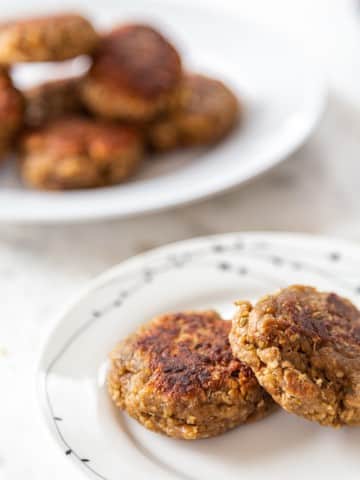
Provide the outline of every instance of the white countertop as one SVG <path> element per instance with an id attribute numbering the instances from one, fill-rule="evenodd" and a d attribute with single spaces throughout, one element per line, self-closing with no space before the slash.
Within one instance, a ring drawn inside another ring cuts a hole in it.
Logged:
<path id="1" fill-rule="evenodd" d="M 49 330 L 52 316 L 84 283 L 112 265 L 132 255 L 169 242 L 212 233 L 247 230 L 282 230 L 329 234 L 360 241 L 360 78 L 360 7 L 358 17 L 354 12 L 355 1 L 346 0 L 306 1 L 301 2 L 254 0 L 250 2 L 233 0 L 227 7 L 242 10 L 244 14 L 288 31 L 322 62 L 329 75 L 331 89 L 328 105 L 319 126 L 304 146 L 284 163 L 269 173 L 241 188 L 195 205 L 167 212 L 126 220 L 76 226 L 26 227 L 0 226 L 0 286 L 3 302 L 3 317 L 0 323 L 0 377 L 2 381 L 0 407 L 0 479 L 13 480 L 62 480 L 82 477 L 57 449 L 43 426 L 34 390 L 36 362 L 45 334 Z"/>

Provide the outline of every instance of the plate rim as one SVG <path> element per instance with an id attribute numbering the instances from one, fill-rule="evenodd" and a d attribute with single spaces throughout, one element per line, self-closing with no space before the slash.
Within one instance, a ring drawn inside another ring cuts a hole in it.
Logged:
<path id="1" fill-rule="evenodd" d="M 290 133 L 282 143 L 280 148 L 275 149 L 247 170 L 238 172 L 235 176 L 223 176 L 217 184 L 209 186 L 203 185 L 201 189 L 195 189 L 185 197 L 180 195 L 166 198 L 165 202 L 161 201 L 139 205 L 129 205 L 127 209 L 119 209 L 120 199 L 116 203 L 116 191 L 114 200 L 110 199 L 106 206 L 101 205 L 99 209 L 95 203 L 94 208 L 87 211 L 72 211 L 64 207 L 56 216 L 52 215 L 50 210 L 39 212 L 9 212 L 6 208 L 0 209 L 0 223 L 19 224 L 62 224 L 85 223 L 117 218 L 130 218 L 162 211 L 184 206 L 219 195 L 223 192 L 230 191 L 259 177 L 285 160 L 301 146 L 316 127 L 324 111 L 328 97 L 328 87 L 325 72 L 320 68 L 309 54 L 302 50 L 296 39 L 291 38 L 279 29 L 275 29 L 245 17 L 239 12 L 233 12 L 228 9 L 222 11 L 222 17 L 226 19 L 235 16 L 244 24 L 264 32 L 272 37 L 285 38 L 295 56 L 300 58 L 314 78 L 314 87 L 311 91 L 311 104 L 306 111 L 306 120 L 292 129 Z M 211 5 L 200 4 L 190 8 L 199 12 L 211 13 L 213 9 Z M 187 7 L 176 0 L 174 6 L 183 10 L 191 7 Z M 146 5 L 146 0 L 136 0 L 137 6 Z M 164 0 L 156 0 L 156 4 L 163 4 Z M 81 195 L 81 191 L 74 192 Z M 46 195 L 43 200 L 46 202 Z"/>
<path id="2" fill-rule="evenodd" d="M 53 316 L 48 328 L 44 333 L 39 354 L 37 358 L 35 372 L 35 383 L 38 411 L 42 419 L 42 423 L 52 440 L 54 445 L 61 448 L 61 440 L 54 430 L 54 426 L 50 421 L 50 414 L 46 400 L 46 377 L 48 365 L 46 354 L 48 347 L 61 324 L 76 306 L 82 302 L 94 291 L 112 282 L 122 270 L 159 255 L 166 255 L 170 252 L 191 245 L 199 245 L 205 242 L 214 243 L 218 241 L 225 241 L 238 236 L 246 238 L 248 237 L 260 240 L 275 241 L 279 239 L 289 242 L 295 238 L 309 244 L 313 243 L 320 245 L 325 244 L 343 249 L 352 252 L 356 251 L 360 254 L 360 246 L 354 241 L 332 236 L 284 231 L 280 232 L 272 231 L 237 231 L 226 233 L 195 237 L 184 240 L 172 242 L 126 259 L 101 273 L 87 283 Z M 73 457 L 71 463 L 75 466 L 77 471 L 81 471 L 89 478 L 93 478 L 94 474 L 84 469 L 82 463 Z"/>

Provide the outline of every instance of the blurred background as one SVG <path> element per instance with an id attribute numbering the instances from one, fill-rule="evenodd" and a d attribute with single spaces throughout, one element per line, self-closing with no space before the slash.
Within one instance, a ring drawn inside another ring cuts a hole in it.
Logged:
<path id="1" fill-rule="evenodd" d="M 0 323 L 0 376 L 10 388 L 2 392 L 0 402 L 0 477 L 9 480 L 26 478 L 30 480 L 74 478 L 66 462 L 59 462 L 57 449 L 47 449 L 47 436 L 40 434 L 32 395 L 34 363 L 49 324 L 49 319 L 77 289 L 97 274 L 130 256 L 167 243 L 197 236 L 233 231 L 264 230 L 308 232 L 360 241 L 360 54 L 360 2 L 353 0 L 291 0 L 226 0 L 197 0 L 214 11 L 214 29 L 217 11 L 233 11 L 248 19 L 282 32 L 295 41 L 324 70 L 329 86 L 328 101 L 320 123 L 305 144 L 282 164 L 246 185 L 193 205 L 136 218 L 75 225 L 29 226 L 0 225 L 0 286 L 3 302 L 3 318 Z M 11 16 L 24 11 L 36 14 L 25 1 L 1 1 L 1 11 Z M 62 1 L 61 9 L 75 8 L 86 13 L 87 2 Z M 95 8 L 100 9 L 116 4 L 115 0 L 102 0 Z M 19 374 L 26 367 L 28 381 L 18 383 Z M 46 10 L 59 8 L 58 2 L 46 1 Z M 190 5 L 192 0 L 182 0 L 183 6 Z"/>

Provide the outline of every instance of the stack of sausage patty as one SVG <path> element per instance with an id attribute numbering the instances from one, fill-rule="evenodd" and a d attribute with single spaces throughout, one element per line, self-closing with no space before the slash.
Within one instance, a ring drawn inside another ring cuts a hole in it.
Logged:
<path id="1" fill-rule="evenodd" d="M 198 74 L 186 72 L 176 49 L 162 34 L 150 26 L 138 24 L 121 25 L 106 33 L 98 33 L 88 20 L 77 14 L 65 14 L 46 17 L 13 21 L 0 24 L 0 122 L 1 126 L 0 153 L 2 157 L 14 146 L 20 151 L 19 169 L 25 183 L 38 189 L 61 190 L 98 187 L 120 183 L 138 171 L 148 151 L 167 151 L 181 147 L 212 144 L 220 140 L 232 129 L 239 117 L 239 104 L 233 92 L 220 81 Z M 87 54 L 92 60 L 87 73 L 77 77 L 49 81 L 23 92 L 16 89 L 11 82 L 11 66 L 20 62 L 59 62 Z"/>

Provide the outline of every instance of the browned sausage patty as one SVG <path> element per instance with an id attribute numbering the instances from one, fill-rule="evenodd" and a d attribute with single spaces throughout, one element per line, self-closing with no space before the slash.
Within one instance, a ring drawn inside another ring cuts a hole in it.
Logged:
<path id="1" fill-rule="evenodd" d="M 24 100 L 21 94 L 13 85 L 10 77 L 6 69 L 0 68 L 0 156 L 2 156 L 9 148 L 23 122 L 24 110 Z"/>
<path id="2" fill-rule="evenodd" d="M 147 25 L 126 25 L 117 28 L 103 37 L 99 48 L 95 56 L 93 64 L 83 85 L 83 99 L 88 108 L 96 114 L 106 117 L 138 121 L 148 120 L 158 113 L 167 109 L 173 103 L 181 78 L 181 61 L 179 55 L 173 46 L 157 31 Z"/>
<path id="3" fill-rule="evenodd" d="M 262 389 L 249 368 L 233 357 L 228 340 L 231 323 L 223 320 L 215 311 L 189 311 L 158 316 L 119 344 L 111 355 L 111 366 L 108 379 L 108 386 L 111 397 L 116 406 L 125 410 L 148 429 L 166 434 L 172 437 L 187 439 L 194 439 L 215 436 L 245 422 L 263 417 L 270 408 L 272 401 Z"/>
<path id="4" fill-rule="evenodd" d="M 47 122 L 66 115 L 83 112 L 83 106 L 81 101 L 79 88 L 82 77 L 71 77 L 71 78 L 49 81 L 36 86 L 25 91 L 24 94 L 26 102 L 26 123 L 30 126 L 39 126 Z"/>
<path id="5" fill-rule="evenodd" d="M 222 82 L 199 74 L 189 74 L 184 77 L 180 91 L 178 107 L 168 114 L 149 124 L 147 131 L 149 145 L 156 150 L 168 150 L 180 146 L 199 145 L 213 143 L 224 137 L 232 128 L 239 118 L 239 103 L 234 93 Z"/>
<path id="6" fill-rule="evenodd" d="M 69 59 L 84 54 L 88 54 L 92 52 L 98 41 L 98 36 L 93 27 L 88 20 L 79 15 L 73 14 L 61 14 L 55 15 L 11 21 L 0 24 L 0 63 L 11 64 L 18 62 L 28 62 L 57 61 Z"/>
<path id="7" fill-rule="evenodd" d="M 98 187 L 115 184 L 125 180 L 137 170 L 143 157 L 143 145 L 141 135 L 132 127 L 110 124 L 80 117 L 68 117 L 52 122 L 45 126 L 31 131 L 24 135 L 22 146 L 21 173 L 25 182 L 31 186 L 41 189 L 59 190 Z"/>
<path id="8" fill-rule="evenodd" d="M 273 295 L 264 296 L 253 308 L 248 302 L 239 302 L 230 337 L 231 345 L 235 356 L 246 363 L 251 367 L 260 383 L 274 399 L 278 403 L 286 410 L 324 425 L 338 426 L 360 424 L 360 312 L 350 301 L 334 293 L 320 292 L 309 286 L 290 286 Z"/>

